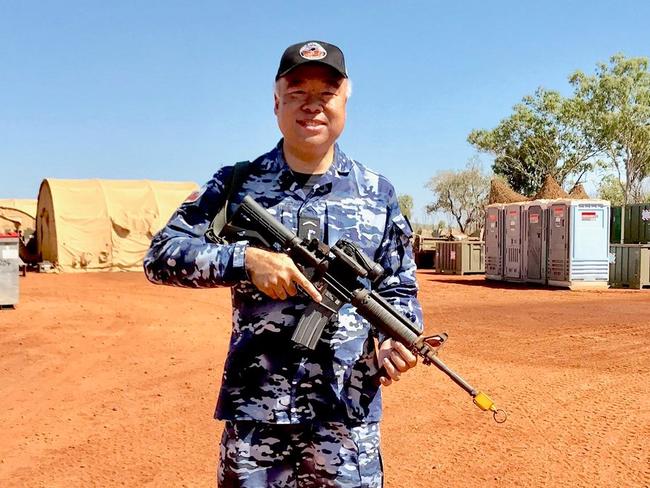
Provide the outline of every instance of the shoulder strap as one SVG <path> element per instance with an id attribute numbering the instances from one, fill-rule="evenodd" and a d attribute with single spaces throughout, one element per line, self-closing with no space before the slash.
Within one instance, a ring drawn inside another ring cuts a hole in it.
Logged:
<path id="1" fill-rule="evenodd" d="M 228 207 L 234 193 L 240 189 L 245 179 L 248 175 L 252 163 L 249 161 L 241 161 L 234 165 L 231 177 L 226 188 L 226 197 L 223 205 L 219 211 L 215 216 L 206 233 L 206 237 L 213 242 L 223 243 L 223 239 L 218 237 L 228 220 Z"/>

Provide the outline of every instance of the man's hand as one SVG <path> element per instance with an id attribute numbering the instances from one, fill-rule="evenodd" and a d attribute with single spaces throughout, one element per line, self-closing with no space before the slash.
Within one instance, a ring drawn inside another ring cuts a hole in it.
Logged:
<path id="1" fill-rule="evenodd" d="M 285 254 L 272 252 L 253 247 L 247 247 L 245 257 L 246 269 L 253 284 L 261 291 L 273 299 L 284 300 L 289 296 L 295 296 L 298 292 L 296 285 L 300 287 L 316 301 L 320 302 L 322 298 L 319 292 L 312 284 L 298 269 L 290 257 Z"/>
<path id="2" fill-rule="evenodd" d="M 386 339 L 381 345 L 378 350 L 377 354 L 379 366 L 383 368 L 382 374 L 379 379 L 380 383 L 384 386 L 388 386 L 395 381 L 399 381 L 401 374 L 414 367 L 417 363 L 417 357 L 400 342 L 390 339 Z"/>

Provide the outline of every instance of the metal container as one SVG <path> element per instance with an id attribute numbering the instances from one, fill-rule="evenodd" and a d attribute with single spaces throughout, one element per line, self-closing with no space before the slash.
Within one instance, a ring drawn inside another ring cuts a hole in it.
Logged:
<path id="1" fill-rule="evenodd" d="M 639 244 L 650 243 L 650 204 L 646 203 L 644 204 L 634 204 L 625 206 L 623 222 L 623 243 L 628 244 Z"/>
<path id="2" fill-rule="evenodd" d="M 504 241 L 503 234 L 504 208 L 504 204 L 491 204 L 486 207 L 486 216 L 484 236 L 485 242 L 485 267 L 486 279 L 495 280 L 503 280 L 503 245 Z"/>
<path id="3" fill-rule="evenodd" d="M 617 206 L 615 207 L 611 207 L 610 220 L 610 243 L 621 243 L 622 215 L 622 207 Z"/>
<path id="4" fill-rule="evenodd" d="M 435 259 L 438 243 L 442 241 L 433 237 L 423 236 L 420 234 L 415 234 L 413 246 L 414 256 L 417 268 L 420 269 L 434 268 L 435 264 Z"/>
<path id="5" fill-rule="evenodd" d="M 19 256 L 19 238 L 17 234 L 0 234 L 0 307 L 9 306 L 14 306 L 18 303 L 19 293 L 19 265 L 21 262 Z"/>
<path id="6" fill-rule="evenodd" d="M 471 273 L 485 273 L 485 243 L 481 241 L 449 241 L 447 242 L 439 242 L 436 257 L 436 272 L 446 274 L 456 274 L 461 275 Z"/>
<path id="7" fill-rule="evenodd" d="M 650 288 L 650 246 L 637 244 L 610 244 L 610 286 L 615 287 L 634 288 L 638 289 L 645 288 Z"/>

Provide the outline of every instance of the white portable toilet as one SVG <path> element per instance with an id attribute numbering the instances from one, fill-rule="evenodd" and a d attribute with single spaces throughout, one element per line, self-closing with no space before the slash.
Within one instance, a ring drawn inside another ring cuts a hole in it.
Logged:
<path id="1" fill-rule="evenodd" d="M 547 237 L 548 227 L 547 225 L 549 200 L 537 200 L 524 204 L 523 219 L 524 223 L 522 253 L 523 251 L 524 275 L 525 282 L 545 284 L 547 279 L 547 253 L 548 241 Z"/>
<path id="2" fill-rule="evenodd" d="M 506 281 L 513 281 L 517 282 L 524 280 L 523 269 L 523 258 L 522 247 L 523 225 L 522 220 L 524 203 L 515 203 L 505 205 L 504 210 L 504 262 L 503 279 Z"/>
<path id="3" fill-rule="evenodd" d="M 548 214 L 548 261 L 547 270 L 548 284 L 572 288 L 589 287 L 607 288 L 609 276 L 609 240 L 610 202 L 602 200 L 566 200 L 553 200 L 549 205 Z"/>
<path id="4" fill-rule="evenodd" d="M 491 280 L 503 280 L 503 245 L 504 241 L 503 234 L 503 225 L 504 205 L 499 203 L 486 206 L 484 234 L 485 248 L 485 278 Z"/>
<path id="5" fill-rule="evenodd" d="M 19 293 L 19 268 L 21 261 L 19 257 L 19 237 L 17 233 L 0 234 L 0 308 L 7 306 L 14 307 L 18 303 Z"/>

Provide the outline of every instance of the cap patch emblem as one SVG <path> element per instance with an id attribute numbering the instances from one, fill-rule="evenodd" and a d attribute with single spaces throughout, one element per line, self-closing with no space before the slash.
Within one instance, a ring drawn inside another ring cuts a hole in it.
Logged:
<path id="1" fill-rule="evenodd" d="M 327 56 L 327 52 L 319 43 L 315 42 L 309 42 L 302 47 L 299 52 L 300 56 L 306 59 L 311 60 L 318 60 L 322 59 Z"/>

